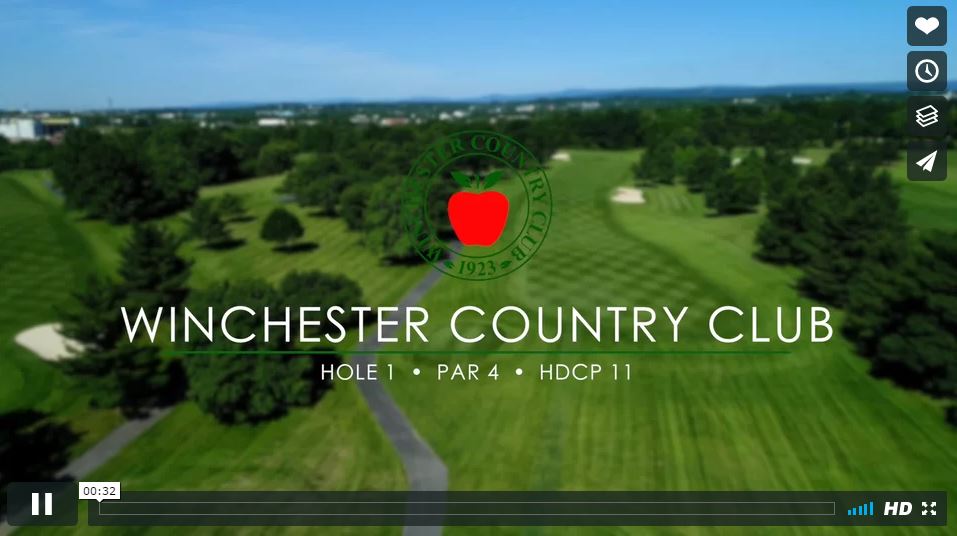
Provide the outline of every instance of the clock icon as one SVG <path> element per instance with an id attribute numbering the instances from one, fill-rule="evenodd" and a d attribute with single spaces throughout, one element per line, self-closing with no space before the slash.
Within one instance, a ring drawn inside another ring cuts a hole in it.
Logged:
<path id="1" fill-rule="evenodd" d="M 921 82 L 927 84 L 934 82 L 938 78 L 940 71 L 938 64 L 931 59 L 923 59 L 917 63 L 914 70 L 915 77 Z"/>

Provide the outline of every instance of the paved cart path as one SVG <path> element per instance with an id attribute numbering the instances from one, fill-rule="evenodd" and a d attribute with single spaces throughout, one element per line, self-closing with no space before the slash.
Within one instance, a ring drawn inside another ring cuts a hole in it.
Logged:
<path id="1" fill-rule="evenodd" d="M 422 439 L 384 386 L 380 381 L 362 381 L 357 384 L 368 405 L 400 456 L 409 482 L 409 491 L 446 491 L 448 484 L 446 466 L 426 442 Z M 404 309 L 416 305 L 421 299 L 443 276 L 438 270 L 430 270 L 428 275 L 413 288 L 400 302 L 397 318 L 404 318 Z M 403 536 L 440 536 L 443 527 L 414 527 L 408 526 L 404 528 Z M 360 354 L 353 359 L 354 364 L 365 365 L 374 363 L 377 357 L 373 354 Z M 379 346 L 377 341 L 366 339 L 357 349 L 365 351 L 375 351 Z M 383 330 L 383 338 L 393 336 L 397 330 L 403 327 L 401 323 L 397 326 L 386 326 Z"/>
<path id="2" fill-rule="evenodd" d="M 444 464 L 431 448 L 417 433 L 412 425 L 383 385 L 378 381 L 358 381 L 360 391 L 379 423 L 387 435 L 400 457 L 412 491 L 447 491 L 447 470 Z M 152 410 L 145 418 L 127 421 L 56 474 L 57 478 L 78 480 L 90 474 L 103 465 L 169 413 L 171 409 Z M 442 277 L 441 271 L 430 270 L 427 276 L 416 285 L 400 302 L 398 318 L 404 317 L 404 309 L 417 304 L 421 299 Z M 403 536 L 440 536 L 443 527 L 405 527 Z M 377 358 L 373 353 L 355 356 L 354 363 L 362 365 L 374 363 Z M 375 351 L 379 345 L 376 340 L 367 340 L 356 348 L 365 351 Z M 383 329 L 383 337 L 391 337 L 399 329 L 403 327 L 401 323 L 397 326 L 388 326 Z M 4 520 L 0 525 L 0 536 L 5 536 L 13 530 Z"/>

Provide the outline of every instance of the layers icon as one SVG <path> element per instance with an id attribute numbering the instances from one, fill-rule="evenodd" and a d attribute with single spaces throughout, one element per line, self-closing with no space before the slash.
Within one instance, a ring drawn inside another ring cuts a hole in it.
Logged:
<path id="1" fill-rule="evenodd" d="M 915 111 L 916 113 L 916 123 L 922 127 L 926 127 L 938 123 L 938 117 L 939 113 L 937 108 L 932 105 L 927 105 Z"/>

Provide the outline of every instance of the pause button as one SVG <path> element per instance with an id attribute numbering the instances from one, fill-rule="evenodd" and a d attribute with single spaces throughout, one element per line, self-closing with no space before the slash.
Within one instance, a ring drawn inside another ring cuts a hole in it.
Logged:
<path id="1" fill-rule="evenodd" d="M 7 487 L 7 521 L 12 526 L 49 525 L 71 526 L 77 524 L 78 498 L 77 484 L 73 482 L 14 482 Z"/>
<path id="2" fill-rule="evenodd" d="M 47 516 L 53 516 L 53 493 L 49 492 L 42 493 L 42 500 L 43 506 L 41 515 L 41 493 L 37 492 L 31 493 L 31 500 L 32 506 L 31 511 L 31 515 L 36 516 L 42 515 Z"/>

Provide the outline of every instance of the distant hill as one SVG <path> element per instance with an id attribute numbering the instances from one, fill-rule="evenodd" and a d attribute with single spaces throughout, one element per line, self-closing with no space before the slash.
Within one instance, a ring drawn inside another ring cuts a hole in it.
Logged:
<path id="1" fill-rule="evenodd" d="M 550 92 L 512 94 L 493 94 L 461 99 L 423 96 L 389 100 L 367 100 L 350 98 L 317 100 L 296 102 L 270 102 L 236 101 L 190 106 L 195 109 L 228 109 L 257 108 L 274 106 L 297 107 L 312 105 L 333 106 L 392 104 L 449 104 L 453 103 L 478 104 L 510 103 L 540 101 L 630 99 L 666 100 L 671 99 L 725 99 L 776 96 L 797 96 L 850 93 L 885 94 L 903 93 L 908 90 L 903 82 L 870 82 L 866 83 L 823 84 L 802 84 L 767 86 L 704 86 L 684 88 L 577 89 L 568 89 Z"/>
<path id="2" fill-rule="evenodd" d="M 829 94 L 855 92 L 866 93 L 900 93 L 908 91 L 904 82 L 877 82 L 879 83 L 790 85 L 770 86 L 705 86 L 686 88 L 644 88 L 591 90 L 587 89 L 570 89 L 554 92 L 519 94 L 494 94 L 476 98 L 471 101 L 484 103 L 529 101 L 534 100 L 595 100 L 625 98 L 648 99 L 690 99 L 737 98 L 771 96 Z"/>

